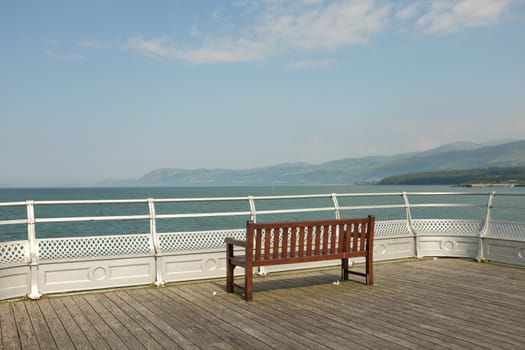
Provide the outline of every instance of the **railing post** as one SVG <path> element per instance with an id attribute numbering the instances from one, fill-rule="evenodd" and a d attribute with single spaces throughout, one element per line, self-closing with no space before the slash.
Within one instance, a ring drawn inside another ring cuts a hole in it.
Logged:
<path id="1" fill-rule="evenodd" d="M 151 238 L 153 245 L 154 257 L 155 259 L 156 277 L 155 285 L 158 287 L 163 287 L 165 282 L 162 274 L 162 260 L 160 242 L 156 230 L 156 221 L 155 204 L 153 198 L 148 198 L 149 217 L 150 225 L 150 230 Z"/>
<path id="2" fill-rule="evenodd" d="M 250 215 L 250 220 L 256 223 L 256 211 L 254 197 L 252 196 L 248 196 L 248 198 L 250 209 L 251 214 Z"/>
<path id="3" fill-rule="evenodd" d="M 494 206 L 494 201 L 496 193 L 497 192 L 493 191 L 489 193 L 489 198 L 487 204 L 487 211 L 485 221 L 479 235 L 479 243 L 478 254 L 476 258 L 478 262 L 485 260 L 484 254 L 483 243 L 483 239 L 489 231 L 491 223 L 493 206 Z"/>
<path id="4" fill-rule="evenodd" d="M 338 202 L 337 195 L 336 193 L 332 193 L 331 195 L 333 203 L 334 203 L 335 215 L 335 217 L 337 220 L 341 218 L 340 215 L 340 208 Z"/>
<path id="5" fill-rule="evenodd" d="M 248 196 L 248 198 L 250 209 L 250 220 L 256 223 L 256 210 L 254 196 Z M 265 266 L 259 266 L 257 270 L 257 274 L 261 276 L 265 276 L 266 274 L 264 267 Z"/>
<path id="6" fill-rule="evenodd" d="M 39 299 L 43 295 L 39 292 L 38 279 L 38 249 L 36 241 L 35 227 L 34 204 L 35 203 L 31 200 L 26 201 L 27 214 L 28 236 L 30 251 L 30 294 L 27 296 L 31 299 Z"/>
<path id="7" fill-rule="evenodd" d="M 414 248 L 415 252 L 414 253 L 417 258 L 421 258 L 419 246 L 419 241 L 418 237 L 417 232 L 413 227 L 410 207 L 410 203 L 408 199 L 408 196 L 406 192 L 402 192 L 402 196 L 405 204 L 406 215 L 407 221 L 407 227 L 409 232 L 413 235 L 414 239 Z"/>

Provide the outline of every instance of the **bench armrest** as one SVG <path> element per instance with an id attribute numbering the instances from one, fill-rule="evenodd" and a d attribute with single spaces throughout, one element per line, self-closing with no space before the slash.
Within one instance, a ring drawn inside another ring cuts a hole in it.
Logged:
<path id="1" fill-rule="evenodd" d="M 225 238 L 225 243 L 229 245 L 233 245 L 237 246 L 246 247 L 246 241 L 244 241 L 228 237 L 229 238 Z"/>

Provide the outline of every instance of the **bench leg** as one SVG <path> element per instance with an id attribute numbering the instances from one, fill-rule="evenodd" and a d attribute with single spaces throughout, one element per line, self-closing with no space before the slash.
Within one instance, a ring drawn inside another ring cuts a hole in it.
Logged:
<path id="1" fill-rule="evenodd" d="M 234 292 L 234 273 L 235 265 L 231 264 L 230 258 L 233 257 L 233 245 L 228 244 L 227 247 L 227 254 L 226 258 L 227 264 L 226 275 L 227 273 L 226 286 L 226 290 L 229 294 Z"/>
<path id="2" fill-rule="evenodd" d="M 234 291 L 234 272 L 235 266 L 231 264 L 228 263 L 227 268 L 227 276 L 226 291 L 229 293 L 233 293 Z"/>
<path id="3" fill-rule="evenodd" d="M 248 263 L 245 269 L 245 300 L 250 302 L 253 298 L 253 267 L 249 264 Z"/>
<path id="4" fill-rule="evenodd" d="M 348 280 L 349 278 L 348 274 L 349 275 L 348 271 L 349 265 L 348 258 L 343 258 L 345 259 L 341 259 L 341 280 L 344 281 Z"/>
<path id="5" fill-rule="evenodd" d="M 372 257 L 368 256 L 366 258 L 366 277 L 367 285 L 373 285 L 373 261 Z"/>

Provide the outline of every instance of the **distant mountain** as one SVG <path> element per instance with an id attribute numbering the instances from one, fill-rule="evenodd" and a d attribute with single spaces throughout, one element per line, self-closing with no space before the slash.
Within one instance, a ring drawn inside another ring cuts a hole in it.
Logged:
<path id="1" fill-rule="evenodd" d="M 336 160 L 317 165 L 305 163 L 289 163 L 266 167 L 240 170 L 218 169 L 182 169 L 170 168 L 156 169 L 133 181 L 121 181 L 121 185 L 146 186 L 216 186 L 239 185 L 299 185 L 322 184 L 347 184 L 378 181 L 388 176 L 412 173 L 495 167 L 508 167 L 525 166 L 525 140 L 492 144 L 477 144 L 464 142 L 445 145 L 425 152 L 418 152 L 387 156 L 374 156 Z M 102 185 L 112 185 L 108 181 Z"/>

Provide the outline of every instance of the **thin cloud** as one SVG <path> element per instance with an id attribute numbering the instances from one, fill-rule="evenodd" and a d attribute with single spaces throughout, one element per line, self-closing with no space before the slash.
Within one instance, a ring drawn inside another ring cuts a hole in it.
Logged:
<path id="1" fill-rule="evenodd" d="M 388 2 L 369 0 L 339 0 L 335 1 L 315 0 L 287 1 L 280 0 L 266 0 L 261 2 L 237 1 L 235 5 L 249 10 L 244 13 L 251 19 L 243 22 L 250 24 L 236 28 L 229 22 L 228 35 L 215 35 L 194 24 L 188 28 L 189 38 L 180 38 L 175 42 L 172 38 L 161 35 L 147 38 L 140 35 L 117 41 L 86 40 L 77 42 L 79 46 L 97 49 L 110 48 L 136 52 L 147 57 L 179 60 L 194 64 L 229 63 L 259 61 L 272 56 L 293 53 L 320 53 L 333 52 L 355 45 L 367 44 L 378 34 L 388 29 L 397 22 L 428 34 L 451 33 L 467 28 L 489 25 L 499 21 L 516 0 L 451 0 L 409 1 L 395 10 Z M 289 68 L 306 68 L 323 62 L 300 61 L 289 64 Z M 220 11 L 211 11 L 209 20 L 221 24 Z"/>
<path id="2" fill-rule="evenodd" d="M 458 31 L 464 28 L 484 26 L 495 23 L 500 20 L 502 16 L 512 4 L 512 0 L 459 0 L 453 1 L 442 0 L 438 1 L 433 1 L 430 5 L 428 12 L 417 20 L 416 24 L 423 32 L 431 34 L 436 33 L 449 33 Z"/>
<path id="3" fill-rule="evenodd" d="M 395 15 L 397 19 L 402 21 L 407 20 L 416 16 L 419 12 L 420 6 L 421 8 L 421 3 L 417 2 L 412 2 L 414 3 L 411 3 L 406 6 L 399 9 L 397 10 Z"/>
<path id="4" fill-rule="evenodd" d="M 338 49 L 349 45 L 367 43 L 371 37 L 385 28 L 389 20 L 390 7 L 386 5 L 379 5 L 372 1 L 340 1 L 331 2 L 327 5 L 321 4 L 317 6 L 298 7 L 297 5 L 290 7 L 273 7 L 266 12 L 256 30 L 265 41 L 272 43 L 278 47 L 312 50 L 333 49 Z"/>
<path id="5" fill-rule="evenodd" d="M 179 59 L 187 62 L 200 64 L 205 63 L 229 63 L 251 61 L 262 59 L 267 55 L 266 48 L 263 44 L 244 39 L 221 39 L 211 44 L 189 49 L 185 48 L 181 48 L 170 42 L 164 37 L 149 39 L 145 39 L 140 36 L 131 38 L 122 48 L 130 50 L 134 50 L 149 57 Z"/>
<path id="6" fill-rule="evenodd" d="M 254 19 L 253 27 L 240 30 L 245 36 L 208 38 L 199 46 L 190 48 L 175 44 L 165 37 L 160 37 L 147 39 L 140 36 L 130 38 L 123 48 L 136 51 L 149 57 L 178 59 L 192 63 L 229 63 L 261 60 L 273 55 L 298 49 L 312 51 L 331 49 L 335 50 L 349 45 L 367 43 L 372 36 L 385 28 L 388 22 L 390 8 L 385 5 L 377 5 L 373 0 L 361 1 L 350 0 L 326 3 L 319 0 L 289 4 L 288 2 L 272 1 L 266 3 L 261 15 Z M 201 33 L 197 27 L 192 27 L 191 32 L 195 38 Z M 95 47 L 97 42 L 87 41 L 82 45 Z M 218 16 L 214 11 L 213 16 Z"/>
<path id="7" fill-rule="evenodd" d="M 293 69 L 299 70 L 302 69 L 306 69 L 322 67 L 328 67 L 333 66 L 336 64 L 336 60 L 332 59 L 320 59 L 318 60 L 306 60 L 291 62 L 287 65 L 288 68 Z"/>

